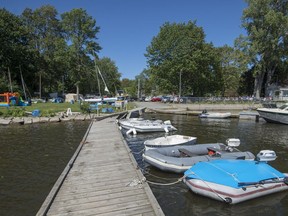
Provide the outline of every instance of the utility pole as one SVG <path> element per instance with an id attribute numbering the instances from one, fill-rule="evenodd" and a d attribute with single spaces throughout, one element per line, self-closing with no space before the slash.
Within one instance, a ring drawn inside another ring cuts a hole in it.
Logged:
<path id="1" fill-rule="evenodd" d="M 138 94 L 138 99 L 140 99 L 140 79 L 138 79 L 138 91 L 137 96 Z"/>
<path id="2" fill-rule="evenodd" d="M 179 77 L 180 75 L 179 80 L 179 100 L 180 102 L 181 92 L 181 84 L 182 86 L 181 82 L 182 70 L 180 70 L 180 74 Z"/>

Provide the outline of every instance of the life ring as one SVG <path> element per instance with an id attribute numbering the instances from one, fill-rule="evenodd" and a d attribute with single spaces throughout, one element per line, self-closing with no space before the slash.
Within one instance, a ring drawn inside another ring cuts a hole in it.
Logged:
<path id="1" fill-rule="evenodd" d="M 182 103 L 183 101 L 182 97 L 179 101 Z"/>

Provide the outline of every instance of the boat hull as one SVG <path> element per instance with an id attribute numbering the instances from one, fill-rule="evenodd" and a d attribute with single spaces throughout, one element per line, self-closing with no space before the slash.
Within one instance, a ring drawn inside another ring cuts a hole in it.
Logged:
<path id="1" fill-rule="evenodd" d="M 279 172 L 279 171 L 272 167 L 265 161 L 230 160 L 229 160 L 213 160 L 215 161 L 201 162 L 192 167 L 184 173 L 183 181 L 193 192 L 213 199 L 231 204 L 235 204 L 259 197 L 278 192 L 288 190 L 288 181 L 287 174 Z"/>
<path id="2" fill-rule="evenodd" d="M 145 162 L 163 171 L 168 172 L 179 173 L 183 173 L 195 164 L 201 161 L 207 161 L 223 159 L 237 159 L 254 160 L 255 156 L 250 152 L 239 152 L 241 151 L 229 152 L 224 150 L 227 146 L 223 144 L 219 143 L 214 143 L 210 144 L 200 144 L 188 146 L 180 146 L 157 148 L 148 150 L 144 152 L 142 156 Z M 220 154 L 216 155 L 208 155 L 208 148 L 213 148 L 219 150 Z M 182 154 L 183 152 L 183 148 L 193 154 L 188 157 Z"/>
<path id="3" fill-rule="evenodd" d="M 180 135 L 169 135 L 171 136 L 166 136 L 153 139 L 149 140 L 147 140 L 144 142 L 145 150 L 147 150 L 157 148 L 166 147 L 171 146 L 169 147 L 180 145 L 191 145 L 196 143 L 197 138 L 195 137 L 186 136 Z"/>
<path id="4" fill-rule="evenodd" d="M 201 118 L 208 118 L 219 119 L 223 119 L 230 118 L 231 117 L 231 113 L 229 112 L 225 113 L 203 113 L 198 116 Z"/>
<path id="5" fill-rule="evenodd" d="M 153 121 L 145 120 L 137 121 L 121 120 L 123 121 L 119 121 L 120 126 L 125 129 L 129 130 L 130 129 L 134 129 L 138 132 L 142 133 L 153 132 L 165 132 L 166 130 L 171 131 L 176 131 L 177 129 L 173 126 L 169 124 L 165 124 L 159 121 Z"/>
<path id="6" fill-rule="evenodd" d="M 283 191 L 288 190 L 288 186 L 284 183 L 276 183 L 258 186 L 249 187 L 245 188 L 247 189 L 239 188 L 238 189 L 218 184 L 197 179 L 190 179 L 188 180 L 184 179 L 183 181 L 191 190 L 193 192 L 200 195 L 208 197 L 213 199 L 231 204 L 235 204 L 260 197 L 279 192 Z"/>
<path id="7" fill-rule="evenodd" d="M 284 124 L 288 124 L 288 111 L 282 111 L 278 109 L 264 108 L 258 108 L 257 110 L 260 116 L 266 121 L 270 123 L 277 123 Z"/>

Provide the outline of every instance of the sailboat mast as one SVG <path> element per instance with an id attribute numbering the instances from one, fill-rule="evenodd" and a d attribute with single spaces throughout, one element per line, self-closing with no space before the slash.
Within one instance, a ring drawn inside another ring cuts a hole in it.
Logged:
<path id="1" fill-rule="evenodd" d="M 13 94 L 12 80 L 11 79 L 10 69 L 8 66 L 8 75 L 10 86 L 10 90 Z"/>
<path id="2" fill-rule="evenodd" d="M 19 65 L 20 72 L 22 85 L 23 90 L 25 99 L 26 101 L 27 99 L 25 88 L 24 81 L 21 68 L 21 65 Z"/>

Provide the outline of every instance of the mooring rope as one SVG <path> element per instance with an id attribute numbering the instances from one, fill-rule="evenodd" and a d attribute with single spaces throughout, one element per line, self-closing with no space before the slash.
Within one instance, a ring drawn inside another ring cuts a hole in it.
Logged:
<path id="1" fill-rule="evenodd" d="M 212 193 L 214 193 L 221 199 L 226 202 L 227 202 L 226 199 L 219 194 L 211 187 L 210 186 L 206 181 L 205 181 L 198 175 L 194 172 L 190 172 L 188 175 L 187 173 L 185 177 L 189 175 L 190 174 L 192 174 L 198 177 L 200 181 L 201 180 L 209 189 L 212 189 L 210 190 L 214 192 Z"/>
<path id="2" fill-rule="evenodd" d="M 175 177 L 171 178 L 165 178 L 158 176 L 157 176 L 146 171 L 144 170 L 146 169 L 143 169 L 139 167 L 139 168 L 143 174 L 144 174 L 157 178 L 165 180 L 178 179 L 178 176 L 176 179 Z"/>
<path id="3" fill-rule="evenodd" d="M 145 148 L 142 149 L 142 150 L 138 152 L 134 152 L 131 150 L 130 152 L 134 154 L 140 154 L 144 152 L 145 150 Z"/>
<path id="4" fill-rule="evenodd" d="M 154 185 L 168 186 L 176 184 L 182 181 L 184 177 L 182 177 L 177 180 L 177 181 L 169 183 L 165 183 L 153 182 L 146 179 L 146 183 L 147 182 Z"/>

